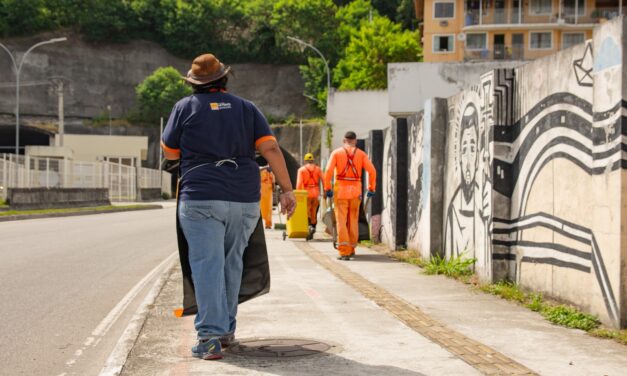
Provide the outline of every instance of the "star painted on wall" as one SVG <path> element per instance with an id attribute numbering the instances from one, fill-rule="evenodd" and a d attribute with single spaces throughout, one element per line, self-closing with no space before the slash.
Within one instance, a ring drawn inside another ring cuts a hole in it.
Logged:
<path id="1" fill-rule="evenodd" d="M 585 51 L 583 57 L 579 59 L 574 60 L 573 65 L 578 84 L 581 86 L 592 87 L 593 85 L 592 71 L 594 66 L 593 57 L 592 47 L 591 43 L 587 43 Z"/>

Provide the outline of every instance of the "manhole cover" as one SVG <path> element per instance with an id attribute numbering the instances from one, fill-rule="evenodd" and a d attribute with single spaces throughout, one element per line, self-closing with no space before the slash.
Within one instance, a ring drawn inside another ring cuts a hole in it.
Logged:
<path id="1" fill-rule="evenodd" d="M 239 344 L 228 349 L 230 353 L 237 355 L 262 358 L 290 358 L 310 356 L 324 353 L 334 347 L 328 344 L 313 340 L 303 339 L 270 338 L 268 339 L 254 339 L 240 340 Z"/>

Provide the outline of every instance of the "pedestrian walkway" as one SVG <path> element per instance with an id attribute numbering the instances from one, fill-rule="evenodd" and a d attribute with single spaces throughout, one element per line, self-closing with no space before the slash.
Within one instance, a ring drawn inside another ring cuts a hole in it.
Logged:
<path id="1" fill-rule="evenodd" d="M 242 343 L 238 354 L 227 351 L 223 361 L 209 362 L 191 357 L 190 348 L 196 342 L 192 317 L 175 318 L 171 310 L 180 306 L 182 293 L 180 269 L 173 270 L 153 307 L 123 370 L 123 375 L 362 375 L 467 375 L 490 374 L 596 375 L 623 375 L 627 369 L 627 347 L 609 341 L 593 338 L 580 331 L 553 326 L 537 314 L 492 296 L 473 291 L 469 287 L 445 278 L 421 275 L 416 267 L 398 262 L 368 249 L 361 248 L 353 261 L 336 261 L 336 252 L 329 241 L 319 240 L 307 243 L 302 240 L 282 241 L 280 231 L 271 230 L 266 233 L 271 264 L 272 278 L 272 293 L 240 305 L 237 336 Z"/>

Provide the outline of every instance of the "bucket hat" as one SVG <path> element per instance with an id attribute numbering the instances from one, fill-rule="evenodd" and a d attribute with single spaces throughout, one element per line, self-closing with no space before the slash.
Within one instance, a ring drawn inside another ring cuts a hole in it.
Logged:
<path id="1" fill-rule="evenodd" d="M 228 74 L 232 67 L 223 64 L 212 54 L 202 54 L 193 60 L 191 68 L 183 79 L 188 82 L 195 85 L 203 85 L 217 80 Z"/>

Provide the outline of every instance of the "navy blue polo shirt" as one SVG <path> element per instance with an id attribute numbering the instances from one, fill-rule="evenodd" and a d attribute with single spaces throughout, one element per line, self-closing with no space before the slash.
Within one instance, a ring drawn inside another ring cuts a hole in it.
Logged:
<path id="1" fill-rule="evenodd" d="M 260 176 L 258 166 L 255 161 L 255 151 L 257 145 L 274 137 L 266 119 L 253 103 L 226 92 L 194 94 L 184 98 L 175 104 L 162 137 L 162 146 L 167 150 L 175 152 L 180 151 L 181 171 L 182 178 L 180 182 L 179 193 L 181 200 L 219 200 L 237 202 L 256 202 L 260 200 Z M 216 162 L 226 159 L 233 159 L 235 163 L 225 162 L 218 166 Z"/>

